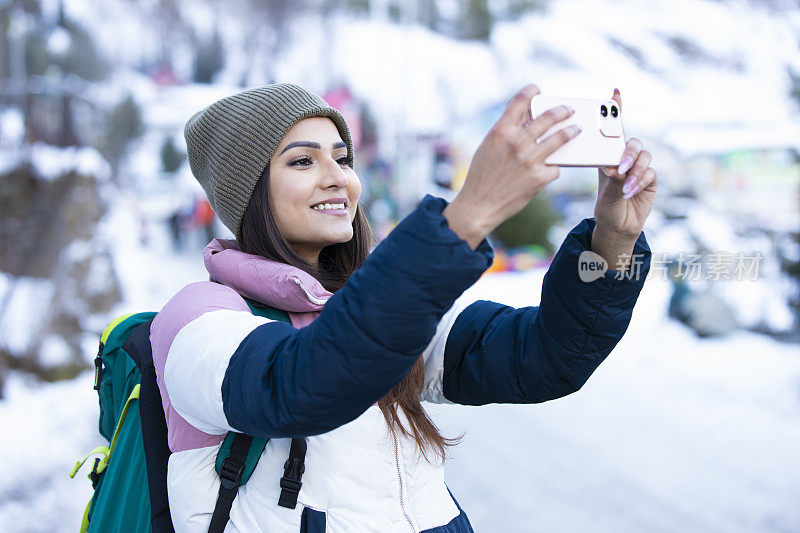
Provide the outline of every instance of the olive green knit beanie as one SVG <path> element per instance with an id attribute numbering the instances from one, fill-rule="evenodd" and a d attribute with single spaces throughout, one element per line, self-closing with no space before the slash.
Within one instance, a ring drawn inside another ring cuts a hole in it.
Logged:
<path id="1" fill-rule="evenodd" d="M 347 144 L 348 156 L 352 162 L 353 148 L 349 129 L 341 113 L 330 106 L 319 96 L 293 84 L 281 83 L 248 90 L 222 99 L 194 114 L 185 125 L 184 132 L 190 166 L 193 174 L 205 191 L 211 206 L 225 225 L 239 238 L 241 220 L 258 180 L 267 167 L 277 146 L 291 127 L 302 119 L 315 116 L 325 116 L 332 119 L 343 141 Z"/>

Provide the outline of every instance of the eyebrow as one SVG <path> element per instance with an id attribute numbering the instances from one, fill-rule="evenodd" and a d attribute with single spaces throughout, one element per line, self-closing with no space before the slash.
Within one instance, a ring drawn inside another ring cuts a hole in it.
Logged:
<path id="1" fill-rule="evenodd" d="M 315 149 L 321 149 L 320 143 L 309 141 L 297 141 L 289 144 L 281 151 L 280 155 L 292 148 L 299 147 L 307 147 Z M 334 149 L 342 148 L 347 146 L 345 142 L 339 141 L 341 142 L 334 143 L 332 147 Z"/>

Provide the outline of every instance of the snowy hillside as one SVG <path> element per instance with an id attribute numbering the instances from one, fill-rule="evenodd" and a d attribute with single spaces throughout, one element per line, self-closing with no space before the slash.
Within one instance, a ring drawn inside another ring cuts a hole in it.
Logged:
<path id="1" fill-rule="evenodd" d="M 103 94 L 132 88 L 155 132 L 172 132 L 179 140 L 182 126 L 193 112 L 238 89 L 239 82 L 251 87 L 263 83 L 268 70 L 277 80 L 297 83 L 320 92 L 341 82 L 372 112 L 381 136 L 380 152 L 392 161 L 403 180 L 397 187 L 406 211 L 427 189 L 425 160 L 409 140 L 419 135 L 441 135 L 457 146 L 464 165 L 512 93 L 527 83 L 536 83 L 545 94 L 609 99 L 614 87 L 621 88 L 626 135 L 642 138 L 653 155 L 663 192 L 698 187 L 693 167 L 686 167 L 687 158 L 742 149 L 800 149 L 800 104 L 791 101 L 792 73 L 800 73 L 800 9 L 781 9 L 743 1 L 679 0 L 671 2 L 622 0 L 553 1 L 545 12 L 530 13 L 517 20 L 497 22 L 489 42 L 458 41 L 418 26 L 336 14 L 327 19 L 309 11 L 287 25 L 287 36 L 278 54 L 252 54 L 242 33 L 241 9 L 215 10 L 199 2 L 189 13 L 198 33 L 210 35 L 216 23 L 229 58 L 211 86 L 154 88 L 148 78 L 123 68 L 153 53 L 139 36 L 150 34 L 157 40 L 157 26 L 128 24 L 129 7 L 115 12 L 112 6 L 126 2 L 114 0 L 102 4 L 110 19 L 126 20 L 124 33 L 90 12 L 84 1 L 72 0 L 66 4 L 89 23 L 97 23 L 94 34 L 115 51 L 123 41 L 118 73 Z M 796 175 L 781 179 L 773 178 L 761 189 L 748 191 L 749 204 L 739 205 L 738 196 L 721 191 L 711 200 L 729 207 L 726 216 L 746 216 L 759 226 L 793 227 L 797 207 Z M 143 143 L 129 172 L 142 182 L 153 178 L 157 161 L 153 144 Z M 596 176 L 582 169 L 567 169 L 551 189 L 596 188 Z M 190 53 L 180 35 L 173 35 L 176 69 L 188 73 Z"/>

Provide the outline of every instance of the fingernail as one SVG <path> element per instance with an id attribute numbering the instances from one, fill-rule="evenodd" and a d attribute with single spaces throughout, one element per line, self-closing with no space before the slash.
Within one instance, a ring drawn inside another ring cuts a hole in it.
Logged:
<path id="1" fill-rule="evenodd" d="M 633 161 L 632 157 L 626 155 L 622 160 L 620 164 L 618 169 L 618 173 L 623 174 L 628 171 L 631 167 L 633 163 Z"/>
<path id="2" fill-rule="evenodd" d="M 634 176 L 630 176 L 623 186 L 622 190 L 623 194 L 627 194 L 628 193 L 636 186 L 637 182 L 637 178 Z"/>
<path id="3" fill-rule="evenodd" d="M 567 113 L 570 114 L 574 113 L 574 108 L 570 106 L 565 106 Z"/>
<path id="4" fill-rule="evenodd" d="M 576 125 L 574 126 L 575 130 L 575 134 L 576 136 L 581 133 L 582 129 L 580 126 Z"/>
<path id="5" fill-rule="evenodd" d="M 634 188 L 634 189 L 624 195 L 624 199 L 629 199 L 637 193 L 638 193 L 640 189 L 638 185 L 638 183 Z"/>

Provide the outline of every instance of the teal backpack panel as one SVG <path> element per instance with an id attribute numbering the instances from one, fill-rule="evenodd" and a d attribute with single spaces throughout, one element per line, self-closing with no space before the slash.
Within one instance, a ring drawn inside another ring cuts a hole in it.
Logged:
<path id="1" fill-rule="evenodd" d="M 109 443 L 106 458 L 92 462 L 89 479 L 96 481 L 94 492 L 81 525 L 81 531 L 150 531 L 150 495 L 147 480 L 147 470 L 142 443 L 142 428 L 139 414 L 138 387 L 142 375 L 135 363 L 122 348 L 133 329 L 154 317 L 157 313 L 137 313 L 118 318 L 110 323 L 101 336 L 96 364 L 95 383 L 100 407 L 99 432 Z M 103 490 L 104 484 L 114 490 Z M 120 423 L 124 411 L 126 416 Z M 131 398 L 135 388 L 137 393 Z"/>
<path id="2" fill-rule="evenodd" d="M 151 531 L 151 512 L 147 473 L 142 437 L 138 401 L 132 401 L 123 424 L 120 430 L 112 456 L 115 460 L 111 460 L 101 477 L 95 490 L 95 498 L 89 513 L 89 533 L 121 532 L 126 531 L 146 533 Z M 116 490 L 101 490 L 104 483 Z"/>
<path id="3" fill-rule="evenodd" d="M 98 356 L 102 362 L 102 370 L 97 373 L 95 387 L 98 391 L 100 412 L 99 421 L 99 432 L 113 447 L 110 452 L 107 467 L 98 476 L 93 496 L 87 511 L 88 524 L 84 522 L 81 531 L 101 532 L 118 531 L 151 532 L 151 516 L 147 470 L 142 443 L 142 434 L 138 398 L 131 400 L 124 419 L 118 427 L 120 417 L 131 394 L 141 379 L 141 374 L 136 364 L 122 348 L 133 329 L 154 317 L 156 313 L 146 312 L 123 317 L 112 322 L 101 337 L 101 346 Z M 115 490 L 101 490 L 105 484 Z"/>
<path id="4" fill-rule="evenodd" d="M 157 313 L 149 312 L 132 314 L 120 322 L 108 333 L 104 343 L 100 356 L 102 360 L 102 371 L 98 391 L 100 411 L 99 426 L 100 434 L 110 442 L 121 412 L 134 386 L 140 382 L 141 375 L 135 362 L 122 350 L 122 346 L 134 328 L 154 317 Z"/>

